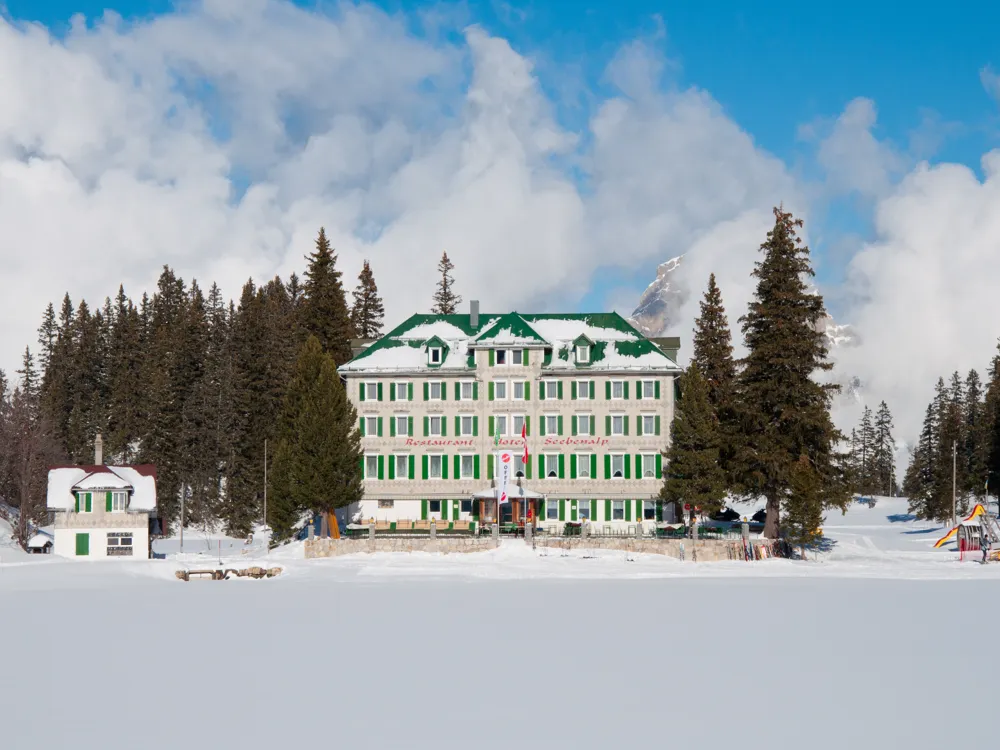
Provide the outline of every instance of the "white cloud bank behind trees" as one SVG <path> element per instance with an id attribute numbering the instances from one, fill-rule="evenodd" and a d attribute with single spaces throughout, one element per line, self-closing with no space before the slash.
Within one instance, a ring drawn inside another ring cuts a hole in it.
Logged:
<path id="1" fill-rule="evenodd" d="M 912 436 L 937 374 L 986 364 L 999 331 L 990 285 L 1000 274 L 1000 206 L 995 155 L 985 157 L 985 182 L 960 165 L 915 166 L 873 137 L 874 103 L 858 99 L 815 137 L 823 184 L 808 183 L 754 142 L 705 91 L 660 86 L 661 52 L 639 41 L 622 48 L 605 75 L 618 93 L 594 104 L 586 128 L 576 133 L 561 125 L 527 58 L 474 25 L 455 37 L 412 34 L 410 20 L 348 3 L 323 16 L 278 0 L 201 0 L 170 14 L 130 24 L 112 15 L 88 24 L 81 19 L 59 40 L 43 28 L 0 20 L 0 267 L 6 292 L 0 297 L 0 344 L 7 369 L 27 343 L 33 344 L 42 309 L 66 290 L 97 305 L 121 283 L 135 298 L 153 287 L 161 265 L 170 264 L 183 278 L 219 282 L 231 297 L 249 276 L 258 281 L 300 270 L 320 224 L 326 227 L 350 287 L 365 258 L 371 260 L 390 321 L 429 307 L 437 256 L 446 248 L 454 260 L 459 291 L 490 309 L 573 309 L 605 268 L 642 269 L 690 250 L 682 271 L 698 293 L 712 270 L 718 275 L 734 326 L 753 289 L 749 273 L 777 202 L 804 216 L 831 194 L 855 193 L 875 204 L 876 236 L 857 250 L 848 270 L 853 303 L 844 319 L 857 324 L 865 344 L 843 354 L 845 367 L 870 384 L 870 395 L 893 404 L 901 437 Z M 697 300 L 690 300 L 677 331 L 688 343 Z"/>

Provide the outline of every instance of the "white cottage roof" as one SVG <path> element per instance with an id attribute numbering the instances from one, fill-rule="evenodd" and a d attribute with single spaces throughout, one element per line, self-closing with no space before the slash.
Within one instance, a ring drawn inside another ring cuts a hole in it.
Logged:
<path id="1" fill-rule="evenodd" d="M 152 511 L 156 506 L 156 468 L 151 465 L 138 465 L 136 466 L 71 466 L 50 468 L 48 476 L 47 501 L 47 510 L 69 510 L 75 506 L 74 490 L 132 489 L 129 510 Z"/>
<path id="2" fill-rule="evenodd" d="M 27 546 L 32 549 L 42 549 L 48 544 L 53 544 L 53 539 L 49 535 L 42 533 L 36 533 L 27 541 Z"/>

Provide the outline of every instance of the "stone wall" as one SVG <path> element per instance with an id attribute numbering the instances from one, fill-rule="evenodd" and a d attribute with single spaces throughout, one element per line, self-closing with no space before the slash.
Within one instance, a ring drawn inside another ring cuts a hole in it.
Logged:
<path id="1" fill-rule="evenodd" d="M 465 553 L 477 552 L 495 548 L 495 541 L 489 536 L 436 537 L 438 538 L 422 537 L 382 536 L 372 539 L 314 539 L 305 541 L 305 555 L 306 559 L 332 557 L 360 553 L 397 552 Z"/>
<path id="2" fill-rule="evenodd" d="M 536 547 L 541 547 L 571 550 L 611 550 L 650 554 L 658 554 L 680 559 L 681 555 L 681 546 L 683 543 L 684 561 L 717 561 L 730 559 L 729 550 L 733 541 L 719 540 L 701 540 L 695 543 L 691 540 L 619 537 L 574 537 L 552 538 L 540 537 L 535 540 Z"/>

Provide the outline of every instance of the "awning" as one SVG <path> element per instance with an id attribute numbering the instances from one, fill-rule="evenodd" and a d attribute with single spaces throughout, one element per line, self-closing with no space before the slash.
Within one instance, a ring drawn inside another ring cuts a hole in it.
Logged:
<path id="1" fill-rule="evenodd" d="M 541 499 L 545 497 L 544 495 L 522 487 L 513 486 L 509 488 L 508 495 L 509 499 Z M 491 488 L 474 493 L 472 497 L 476 499 L 496 499 L 496 490 Z"/>

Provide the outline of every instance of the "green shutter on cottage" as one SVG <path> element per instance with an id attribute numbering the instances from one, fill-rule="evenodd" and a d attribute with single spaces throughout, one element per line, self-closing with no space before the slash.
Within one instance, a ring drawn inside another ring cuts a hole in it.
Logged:
<path id="1" fill-rule="evenodd" d="M 630 464 L 629 455 L 625 454 L 623 457 L 624 479 L 630 479 Z"/>
<path id="2" fill-rule="evenodd" d="M 590 476 L 593 480 L 597 478 L 597 454 L 591 454 L 590 459 Z"/>
<path id="3" fill-rule="evenodd" d="M 377 477 L 380 481 L 384 479 L 384 456 L 380 454 L 377 457 Z"/>
<path id="4" fill-rule="evenodd" d="M 610 415 L 606 415 L 605 420 L 606 436 L 611 436 L 611 428 L 612 418 Z"/>
<path id="5" fill-rule="evenodd" d="M 655 399 L 661 399 L 660 390 L 660 381 L 656 380 L 654 383 L 654 395 Z"/>
<path id="6" fill-rule="evenodd" d="M 424 381 L 423 386 L 423 398 L 424 402 L 429 401 L 429 383 Z"/>
<path id="7" fill-rule="evenodd" d="M 92 493 L 87 493 L 85 503 L 86 512 L 88 513 L 92 512 Z"/>
<path id="8" fill-rule="evenodd" d="M 495 416 L 488 416 L 488 436 L 493 438 L 495 431 Z"/>
<path id="9" fill-rule="evenodd" d="M 611 479 L 611 458 L 610 454 L 605 454 L 604 459 L 604 469 L 605 479 Z"/>
<path id="10" fill-rule="evenodd" d="M 574 499 L 575 500 L 571 500 L 570 511 L 570 520 L 574 522 L 578 521 L 578 501 Z"/>
<path id="11" fill-rule="evenodd" d="M 587 399 L 596 399 L 596 381 L 591 380 L 589 383 L 588 394 Z"/>
<path id="12" fill-rule="evenodd" d="M 606 381 L 606 400 L 611 400 L 611 381 L 609 380 L 610 381 Z"/>
<path id="13" fill-rule="evenodd" d="M 488 400 L 493 401 L 495 397 L 495 384 L 493 381 L 489 381 L 488 386 Z M 492 349 L 491 352 L 492 354 Z"/>
<path id="14" fill-rule="evenodd" d="M 389 419 L 390 433 L 390 437 L 396 437 L 396 426 L 397 418 L 394 416 Z"/>
<path id="15" fill-rule="evenodd" d="M 473 437 L 478 437 L 478 419 L 479 419 L 478 415 L 473 415 Z"/>
<path id="16" fill-rule="evenodd" d="M 539 436 L 546 436 L 546 417 L 543 415 L 540 420 L 539 425 Z"/>
<path id="17" fill-rule="evenodd" d="M 495 365 L 495 352 L 492 348 L 489 351 L 489 366 L 492 367 Z"/>
<path id="18" fill-rule="evenodd" d="M 396 384 L 394 383 L 390 383 L 389 390 L 389 395 L 390 401 L 396 401 Z"/>
<path id="19" fill-rule="evenodd" d="M 486 457 L 486 466 L 487 472 L 486 479 L 493 479 L 494 475 L 494 454 L 490 453 Z"/>
<path id="20" fill-rule="evenodd" d="M 571 393 L 571 400 L 577 400 L 577 382 L 572 380 L 570 389 Z"/>
<path id="21" fill-rule="evenodd" d="M 75 512 L 79 513 L 80 511 L 80 493 L 75 493 Z"/>
<path id="22" fill-rule="evenodd" d="M 643 478 L 642 456 L 641 454 L 635 454 L 635 478 Z"/>
<path id="23" fill-rule="evenodd" d="M 626 437 L 629 435 L 629 423 L 630 419 L 628 415 L 623 415 L 623 433 Z"/>
<path id="24" fill-rule="evenodd" d="M 377 386 L 377 400 L 382 402 L 383 398 L 383 383 L 378 381 Z"/>
<path id="25" fill-rule="evenodd" d="M 623 398 L 628 401 L 629 398 L 629 383 L 626 379 L 623 383 Z"/>
<path id="26" fill-rule="evenodd" d="M 77 556 L 85 556 L 89 555 L 89 533 L 77 533 L 75 536 L 75 551 Z"/>
<path id="27" fill-rule="evenodd" d="M 624 500 L 624 520 L 628 522 L 632 520 L 632 515 L 631 511 L 632 501 L 630 500 Z"/>
<path id="28" fill-rule="evenodd" d="M 476 454 L 473 459 L 473 478 L 477 480 L 480 479 L 480 474 L 481 458 L 479 454 Z"/>
<path id="29" fill-rule="evenodd" d="M 383 434 L 383 417 L 377 417 L 377 436 L 382 438 Z"/>
<path id="30" fill-rule="evenodd" d="M 448 509 L 449 504 L 447 500 L 441 500 L 441 520 L 447 521 L 449 516 Z"/>
<path id="31" fill-rule="evenodd" d="M 407 384 L 407 400 L 412 401 L 414 397 L 413 392 L 414 385 L 412 382 Z"/>
<path id="32" fill-rule="evenodd" d="M 565 499 L 560 497 L 559 502 L 559 515 L 558 520 L 561 522 L 565 521 Z"/>
<path id="33" fill-rule="evenodd" d="M 388 480 L 395 480 L 395 462 L 396 464 L 395 456 L 390 456 L 390 460 L 388 466 Z"/>
<path id="34" fill-rule="evenodd" d="M 570 463 L 570 479 L 573 480 L 577 478 L 578 472 L 577 468 L 578 456 L 574 455 Z"/>
<path id="35" fill-rule="evenodd" d="M 526 401 L 530 400 L 530 381 L 525 381 L 524 386 L 524 397 Z"/>
<path id="36" fill-rule="evenodd" d="M 429 459 L 428 455 L 424 454 L 421 458 L 422 468 L 422 479 L 427 480 L 429 477 Z M 422 517 L 426 518 L 426 514 Z"/>
<path id="37" fill-rule="evenodd" d="M 359 385 L 359 400 L 363 403 L 366 399 L 366 386 L 364 382 L 360 382 Z"/>
<path id="38" fill-rule="evenodd" d="M 539 393 L 538 399 L 541 401 L 546 399 L 546 386 L 545 382 L 540 382 Z"/>
<path id="39" fill-rule="evenodd" d="M 545 457 L 543 454 L 539 454 L 536 459 L 538 466 L 538 475 L 540 479 L 546 477 Z"/>
<path id="40" fill-rule="evenodd" d="M 407 436 L 413 437 L 414 433 L 414 420 L 412 416 L 407 416 Z"/>
<path id="41" fill-rule="evenodd" d="M 662 478 L 662 454 L 657 453 L 655 458 L 654 478 Z"/>
<path id="42" fill-rule="evenodd" d="M 530 454 L 529 459 L 524 468 L 525 470 L 525 479 L 532 479 L 532 475 L 531 466 L 532 464 Z"/>
<path id="43" fill-rule="evenodd" d="M 604 501 L 605 511 L 605 521 L 609 523 L 612 519 L 612 502 L 609 498 Z"/>
<path id="44" fill-rule="evenodd" d="M 661 419 L 660 415 L 656 415 L 654 420 L 655 424 L 654 434 L 658 437 L 661 433 Z"/>
<path id="45" fill-rule="evenodd" d="M 447 436 L 447 418 L 442 415 L 441 418 L 441 437 Z"/>
<path id="46" fill-rule="evenodd" d="M 421 499 L 421 520 L 428 520 L 428 499 Z"/>
<path id="47" fill-rule="evenodd" d="M 524 420 L 524 424 L 525 436 L 531 436 L 530 423 L 530 416 L 525 416 Z"/>
<path id="48" fill-rule="evenodd" d="M 642 381 L 637 379 L 636 384 L 636 398 L 641 400 L 644 396 L 644 392 L 642 388 Z"/>
<path id="49" fill-rule="evenodd" d="M 575 437 L 578 433 L 578 419 L 576 415 L 571 415 L 571 435 Z"/>
<path id="50" fill-rule="evenodd" d="M 592 499 L 589 501 L 590 517 L 596 521 L 597 519 L 597 499 Z"/>
<path id="51" fill-rule="evenodd" d="M 429 416 L 424 415 L 423 420 L 423 436 L 428 438 L 429 434 Z"/>
<path id="52" fill-rule="evenodd" d="M 362 416 L 360 419 L 360 435 L 365 438 L 366 435 L 366 419 Z"/>
<path id="53" fill-rule="evenodd" d="M 557 384 L 557 397 L 559 400 L 563 400 L 563 381 L 559 380 Z"/>
<path id="54" fill-rule="evenodd" d="M 408 457 L 408 478 L 412 480 L 415 478 L 415 456 L 411 454 Z"/>
<path id="55" fill-rule="evenodd" d="M 565 455 L 560 453 L 558 457 L 558 476 L 561 480 L 565 478 Z"/>
<path id="56" fill-rule="evenodd" d="M 442 455 L 441 462 L 441 469 L 442 479 L 448 479 L 448 462 L 447 455 Z"/>
<path id="57" fill-rule="evenodd" d="M 456 415 L 454 419 L 455 429 L 454 435 L 457 437 L 461 435 L 461 418 Z"/>
<path id="58" fill-rule="evenodd" d="M 636 436 L 643 436 L 643 416 L 639 415 L 637 418 L 636 429 Z"/>
<path id="59" fill-rule="evenodd" d="M 458 401 L 461 400 L 461 384 L 456 381 L 454 385 L 454 393 L 455 395 L 454 400 Z"/>
<path id="60" fill-rule="evenodd" d="M 560 414 L 557 418 L 558 436 L 562 436 L 564 432 L 564 417 Z"/>
<path id="61" fill-rule="evenodd" d="M 365 457 L 362 455 L 359 460 L 360 475 L 363 480 L 365 477 Z"/>
<path id="62" fill-rule="evenodd" d="M 465 478 L 461 476 L 461 456 L 457 455 L 454 458 L 454 465 L 453 478 L 456 479 Z"/>
<path id="63" fill-rule="evenodd" d="M 110 513 L 113 509 L 113 501 L 112 492 L 108 491 L 106 494 L 106 512 Z"/>
<path id="64" fill-rule="evenodd" d="M 473 401 L 479 401 L 478 381 L 473 381 Z"/>

